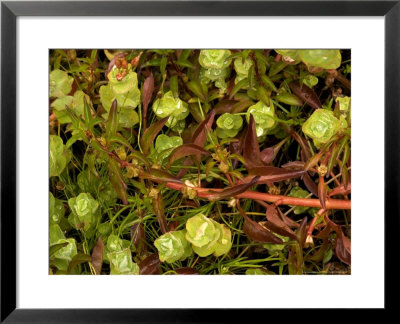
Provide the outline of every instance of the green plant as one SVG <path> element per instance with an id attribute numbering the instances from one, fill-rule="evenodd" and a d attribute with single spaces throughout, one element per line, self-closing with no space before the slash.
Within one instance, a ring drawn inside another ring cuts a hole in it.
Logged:
<path id="1" fill-rule="evenodd" d="M 351 273 L 351 58 L 349 50 L 190 49 L 50 50 L 49 187 L 49 274 L 216 274 L 233 275 L 256 274 L 318 274 Z"/>
<path id="2" fill-rule="evenodd" d="M 226 113 L 222 115 L 217 119 L 217 126 L 216 132 L 218 137 L 223 139 L 224 138 L 235 137 L 238 133 L 242 127 L 243 123 L 242 117 L 241 116 L 228 113 Z"/>

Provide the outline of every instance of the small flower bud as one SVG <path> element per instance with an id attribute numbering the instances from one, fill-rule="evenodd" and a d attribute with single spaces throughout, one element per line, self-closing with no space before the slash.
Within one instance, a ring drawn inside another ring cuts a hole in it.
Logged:
<path id="1" fill-rule="evenodd" d="M 304 246 L 305 248 L 312 247 L 314 246 L 314 242 L 312 236 L 310 235 L 309 234 L 306 238 L 305 244 Z"/>
<path id="2" fill-rule="evenodd" d="M 237 199 L 233 198 L 228 202 L 228 205 L 229 207 L 234 208 L 236 205 L 236 200 Z"/>
<path id="3" fill-rule="evenodd" d="M 327 173 L 328 169 L 326 165 L 325 164 L 321 164 L 317 169 L 318 173 L 321 177 L 324 177 Z"/>
<path id="4" fill-rule="evenodd" d="M 269 186 L 268 193 L 274 195 L 278 195 L 280 194 L 280 190 L 279 188 L 275 186 L 271 186 L 270 188 Z"/>
<path id="5" fill-rule="evenodd" d="M 221 171 L 221 172 L 226 173 L 229 171 L 229 167 L 228 164 L 222 161 L 221 161 L 218 167 Z"/>
<path id="6" fill-rule="evenodd" d="M 158 197 L 159 191 L 159 190 L 155 188 L 151 188 L 151 189 L 148 194 L 149 197 L 152 198 L 156 199 Z"/>

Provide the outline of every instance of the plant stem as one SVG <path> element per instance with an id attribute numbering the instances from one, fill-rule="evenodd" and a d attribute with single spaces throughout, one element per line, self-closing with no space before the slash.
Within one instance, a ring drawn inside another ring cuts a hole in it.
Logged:
<path id="1" fill-rule="evenodd" d="M 310 207 L 315 207 L 322 208 L 321 204 L 319 199 L 311 199 L 290 197 L 278 195 L 273 195 L 252 191 L 246 191 L 235 196 L 237 198 L 251 199 L 265 201 L 272 203 L 278 202 L 279 200 L 279 205 L 290 205 Z M 326 204 L 326 209 L 351 209 L 351 200 L 327 199 Z M 221 191 L 224 189 L 219 189 L 199 188 L 193 187 L 197 191 L 198 197 L 204 198 L 208 198 L 210 195 L 209 191 Z M 184 186 L 184 184 L 168 182 L 165 185 L 169 188 L 175 190 L 181 190 Z"/>

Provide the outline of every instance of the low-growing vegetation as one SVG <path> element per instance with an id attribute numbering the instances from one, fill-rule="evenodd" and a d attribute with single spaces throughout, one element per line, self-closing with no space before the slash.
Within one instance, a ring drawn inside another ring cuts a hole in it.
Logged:
<path id="1" fill-rule="evenodd" d="M 49 213 L 49 274 L 172 274 L 349 274 L 351 261 L 351 153 L 351 95 L 350 91 L 351 63 L 349 50 L 270 49 L 134 50 L 68 50 L 50 50 L 49 102 L 50 106 L 49 138 L 50 186 Z"/>

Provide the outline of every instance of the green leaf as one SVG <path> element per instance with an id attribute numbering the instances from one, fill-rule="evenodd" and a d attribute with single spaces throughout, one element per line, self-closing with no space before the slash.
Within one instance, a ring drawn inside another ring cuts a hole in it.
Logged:
<path id="1" fill-rule="evenodd" d="M 321 49 L 319 50 L 315 49 L 310 50 L 298 50 L 301 60 L 309 67 L 317 67 L 325 69 L 337 69 L 341 64 L 341 57 L 340 50 L 336 49 L 330 50 L 332 49 Z"/>
<path id="2" fill-rule="evenodd" d="M 72 85 L 74 79 L 68 75 L 69 74 L 65 72 L 57 69 L 50 72 L 50 97 L 54 98 L 58 98 L 66 96 L 70 91 L 71 93 Z"/>
<path id="3" fill-rule="evenodd" d="M 68 160 L 63 141 L 59 136 L 54 135 L 50 135 L 50 153 L 49 157 L 50 171 L 50 176 L 59 176 L 67 165 Z"/>

